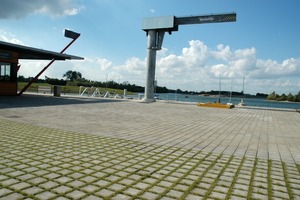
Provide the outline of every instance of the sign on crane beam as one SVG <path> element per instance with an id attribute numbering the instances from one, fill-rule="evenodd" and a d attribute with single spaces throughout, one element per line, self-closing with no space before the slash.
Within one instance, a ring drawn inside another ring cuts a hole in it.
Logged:
<path id="1" fill-rule="evenodd" d="M 236 20 L 236 13 L 228 13 L 226 14 L 213 14 L 209 15 L 193 16 L 179 17 L 175 17 L 175 26 L 178 25 L 198 24 L 208 23 L 212 23 L 229 22 L 235 22 Z"/>

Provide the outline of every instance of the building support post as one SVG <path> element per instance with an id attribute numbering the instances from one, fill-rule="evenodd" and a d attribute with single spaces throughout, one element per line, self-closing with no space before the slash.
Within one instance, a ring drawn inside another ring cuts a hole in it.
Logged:
<path id="1" fill-rule="evenodd" d="M 55 60 L 56 59 L 52 59 L 36 76 L 30 81 L 28 83 L 18 94 L 20 97 L 32 84 L 32 83 L 36 82 L 40 75 L 50 67 L 50 65 L 52 65 Z M 66 50 L 79 38 L 80 34 L 76 33 L 71 31 L 65 30 L 65 36 L 73 39 L 72 40 L 67 46 L 63 47 L 65 48 L 59 53 L 64 53 L 65 51 Z"/>

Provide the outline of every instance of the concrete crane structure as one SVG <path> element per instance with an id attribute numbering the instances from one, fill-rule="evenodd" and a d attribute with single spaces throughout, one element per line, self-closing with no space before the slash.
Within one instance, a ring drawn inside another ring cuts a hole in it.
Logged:
<path id="1" fill-rule="evenodd" d="M 169 16 L 160 17 L 148 18 L 143 19 L 142 25 L 142 29 L 147 33 L 148 40 L 147 47 L 147 61 L 146 63 L 147 71 L 145 88 L 145 92 L 143 100 L 146 102 L 151 102 L 155 101 L 154 98 L 155 71 L 156 65 L 156 51 L 161 50 L 162 45 L 165 32 L 167 32 L 170 34 L 174 31 L 178 31 L 179 24 L 181 25 L 211 23 L 232 22 L 236 21 L 236 13 L 226 13 L 222 14 L 217 14 L 194 16 L 187 16 L 183 17 Z"/>

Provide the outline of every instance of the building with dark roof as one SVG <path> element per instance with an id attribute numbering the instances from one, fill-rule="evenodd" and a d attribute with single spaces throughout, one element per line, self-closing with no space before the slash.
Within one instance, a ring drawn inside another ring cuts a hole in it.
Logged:
<path id="1" fill-rule="evenodd" d="M 19 59 L 23 59 L 46 60 L 63 60 L 61 61 L 68 60 L 81 60 L 85 58 L 77 56 L 61 53 L 40 49 L 35 48 L 21 45 L 14 44 L 6 42 L 0 41 L 0 95 L 17 95 L 17 74 L 20 67 L 19 63 Z"/>

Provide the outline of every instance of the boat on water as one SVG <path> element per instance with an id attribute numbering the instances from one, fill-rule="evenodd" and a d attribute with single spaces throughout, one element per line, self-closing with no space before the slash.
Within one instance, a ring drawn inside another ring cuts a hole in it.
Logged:
<path id="1" fill-rule="evenodd" d="M 201 102 L 197 104 L 199 107 L 208 107 L 219 108 L 223 108 L 230 109 L 235 107 L 234 104 L 230 103 L 225 104 L 218 102 L 213 102 L 201 103 Z"/>
<path id="2" fill-rule="evenodd" d="M 231 82 L 231 87 L 230 98 L 229 102 L 226 104 L 221 103 L 221 79 L 219 79 L 219 91 L 218 100 L 216 102 L 210 103 L 212 102 L 202 103 L 203 102 L 198 103 L 198 106 L 208 107 L 219 108 L 223 108 L 230 109 L 235 107 L 234 104 L 231 103 L 232 89 L 232 84 Z"/>
<path id="3" fill-rule="evenodd" d="M 242 98 L 241 101 L 238 105 L 238 106 L 242 106 L 240 107 L 245 106 L 246 106 L 246 104 L 243 100 Z"/>

